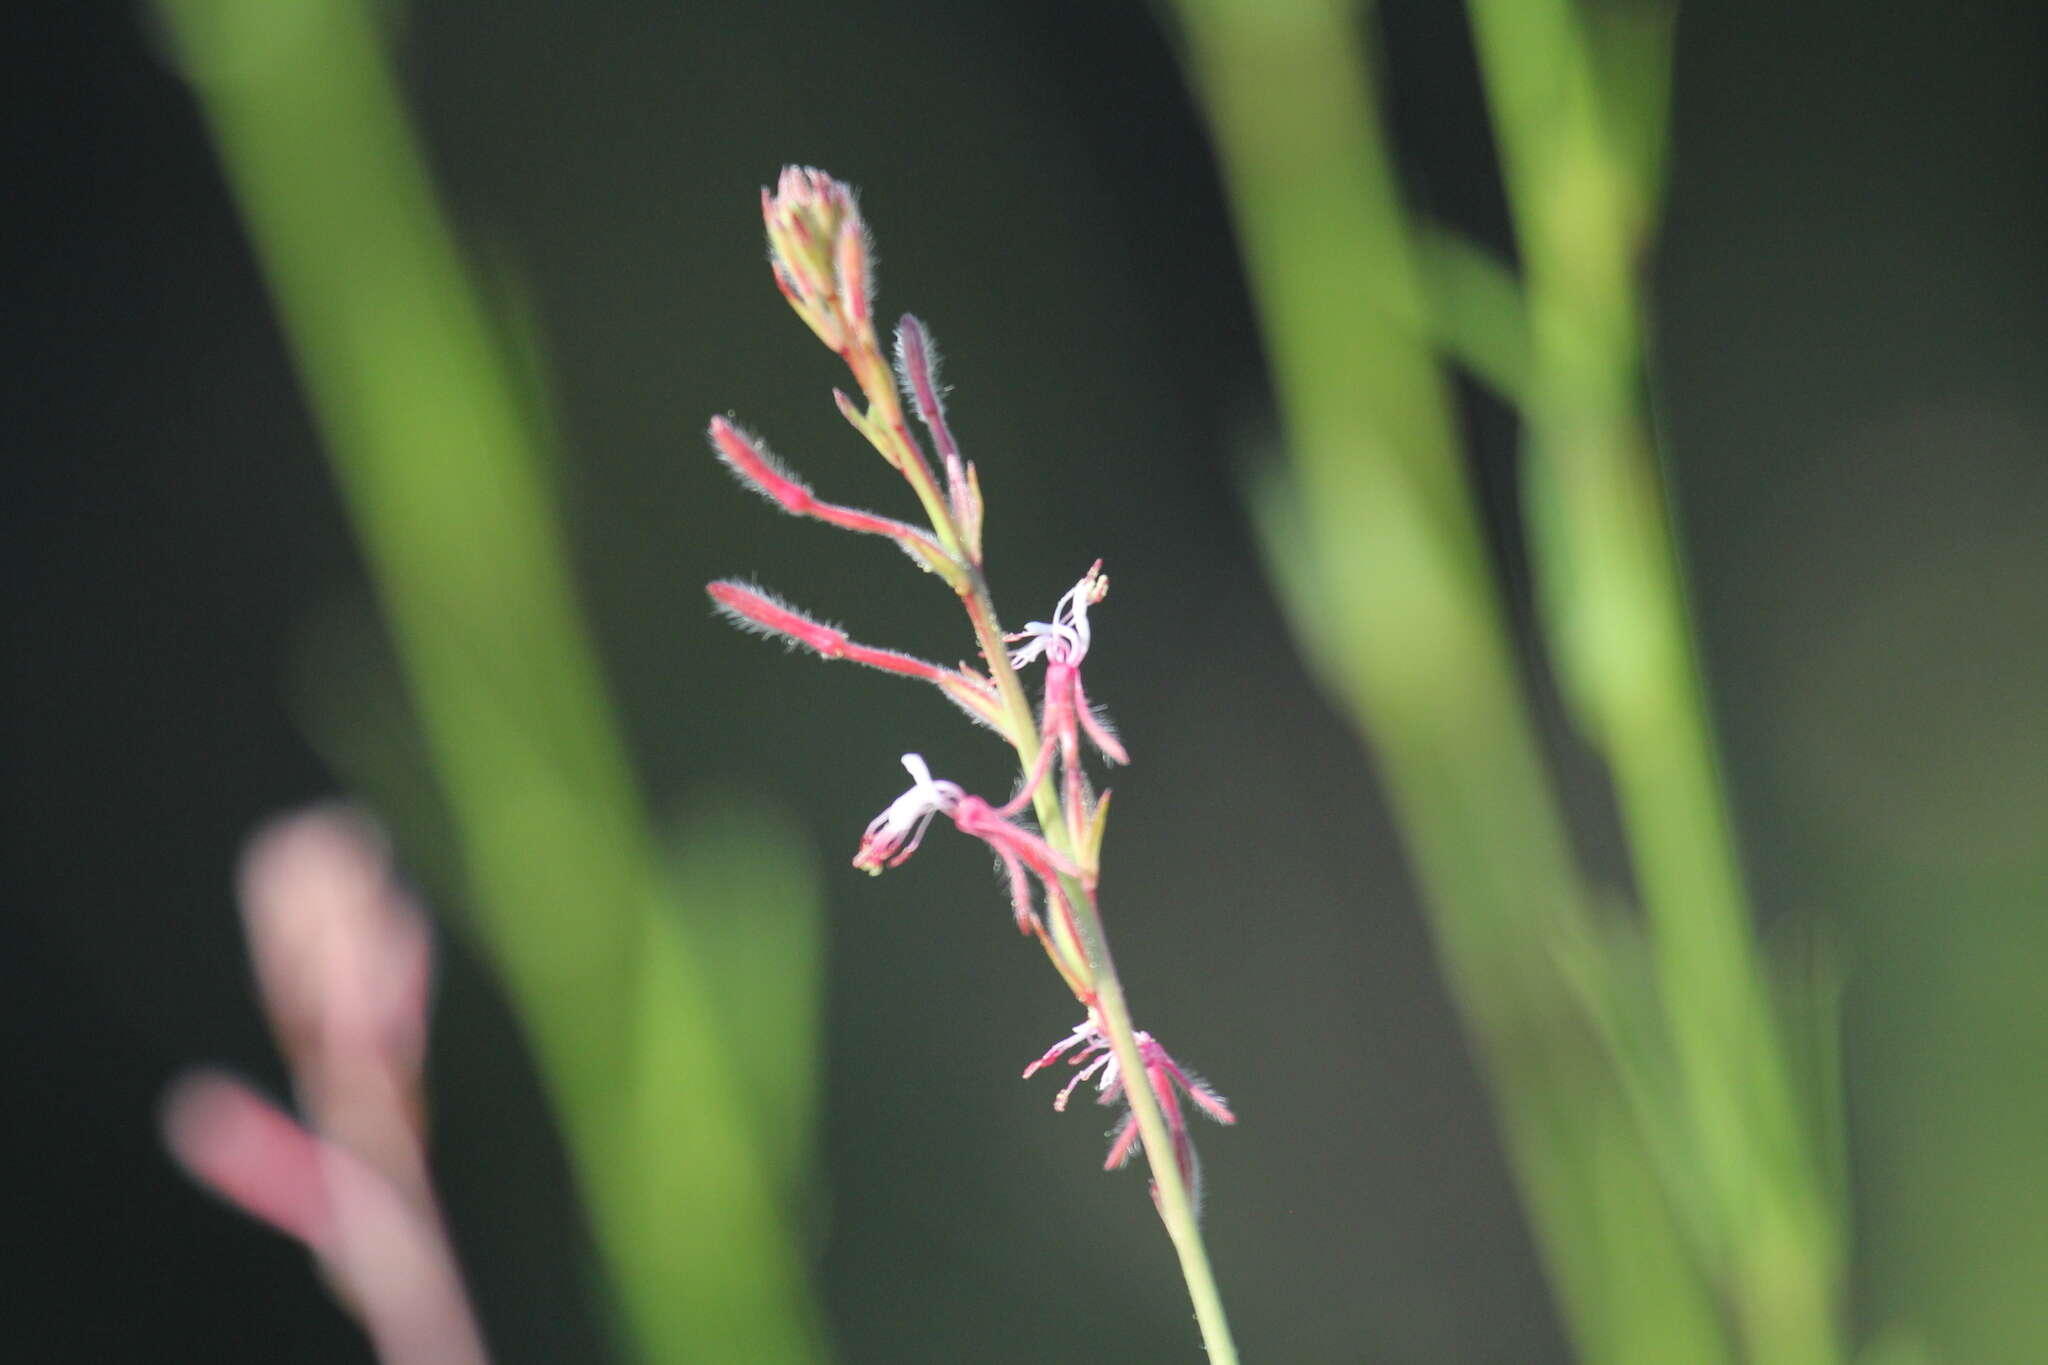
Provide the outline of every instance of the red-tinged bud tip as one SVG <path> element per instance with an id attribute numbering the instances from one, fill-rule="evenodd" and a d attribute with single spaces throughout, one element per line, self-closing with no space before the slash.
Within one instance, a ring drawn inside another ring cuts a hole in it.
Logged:
<path id="1" fill-rule="evenodd" d="M 781 639 L 792 646 L 802 645 L 827 658 L 843 656 L 847 642 L 845 634 L 808 616 L 761 589 L 729 580 L 720 580 L 707 585 L 707 591 L 719 612 L 739 629 Z"/>
<path id="2" fill-rule="evenodd" d="M 741 483 L 792 514 L 805 515 L 812 512 L 816 504 L 812 490 L 792 473 L 763 443 L 743 432 L 721 415 L 711 418 L 708 433 L 716 454 Z"/>

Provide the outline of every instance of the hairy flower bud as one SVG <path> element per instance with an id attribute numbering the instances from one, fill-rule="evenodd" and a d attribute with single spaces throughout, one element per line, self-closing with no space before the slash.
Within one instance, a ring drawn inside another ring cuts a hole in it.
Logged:
<path id="1" fill-rule="evenodd" d="M 816 169 L 793 166 L 784 168 L 775 191 L 762 190 L 762 204 L 775 278 L 785 297 L 826 345 L 839 352 L 870 326 L 871 294 L 870 250 L 865 226 L 849 187 Z"/>

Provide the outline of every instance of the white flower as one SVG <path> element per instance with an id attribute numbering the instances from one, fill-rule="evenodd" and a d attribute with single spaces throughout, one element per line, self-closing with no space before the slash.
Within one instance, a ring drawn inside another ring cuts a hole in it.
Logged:
<path id="1" fill-rule="evenodd" d="M 853 863 L 857 867 L 876 874 L 885 866 L 898 866 L 915 851 L 934 817 L 941 813 L 952 814 L 966 794 L 956 783 L 934 779 L 921 755 L 913 753 L 901 756 L 903 765 L 913 778 L 913 784 L 868 825 Z"/>
<path id="2" fill-rule="evenodd" d="M 1081 663 L 1090 647 L 1091 631 L 1087 614 L 1090 606 L 1101 601 L 1107 592 L 1109 584 L 1098 560 L 1078 583 L 1058 600 L 1052 622 L 1028 622 L 1024 629 L 1007 638 L 1028 641 L 1009 655 L 1012 666 L 1021 668 L 1043 656 L 1050 662 L 1075 666 Z"/>

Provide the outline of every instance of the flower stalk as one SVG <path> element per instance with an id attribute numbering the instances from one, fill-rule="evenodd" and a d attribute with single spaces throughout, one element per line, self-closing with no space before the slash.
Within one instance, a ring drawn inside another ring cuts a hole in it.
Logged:
<path id="1" fill-rule="evenodd" d="M 1142 1149 L 1151 1169 L 1153 1199 L 1176 1251 L 1211 1362 L 1234 1365 L 1237 1355 L 1199 1226 L 1199 1169 L 1187 1123 L 1189 1109 L 1222 1123 L 1236 1122 L 1226 1102 L 1135 1026 L 1112 956 L 1098 898 L 1100 853 L 1110 793 L 1095 794 L 1084 770 L 1084 742 L 1110 763 L 1129 762 L 1125 748 L 1088 700 L 1080 672 L 1092 635 L 1087 613 L 1109 590 L 1099 560 L 1060 602 L 1051 619 L 1006 636 L 984 571 L 982 485 L 947 421 L 932 338 L 919 319 L 905 315 L 895 332 L 893 362 L 885 360 L 873 326 L 868 232 L 850 188 L 815 170 L 791 167 L 762 199 L 774 278 L 791 307 L 847 366 L 863 401 L 834 390 L 840 413 L 911 486 L 930 529 L 821 500 L 758 441 L 721 417 L 710 423 L 713 448 L 739 479 L 786 512 L 854 532 L 886 536 L 953 589 L 968 617 L 981 661 L 949 669 L 898 652 L 860 644 L 753 586 L 724 580 L 708 586 L 716 607 L 737 625 L 815 652 L 934 684 L 969 715 L 998 732 L 1016 753 L 1022 782 L 1008 802 L 992 803 L 932 774 L 917 754 L 904 756 L 914 784 L 867 826 L 853 865 L 874 874 L 907 860 L 938 816 L 989 846 L 1002 870 L 1017 928 L 1038 940 L 1086 1015 L 1083 1024 L 1025 1071 L 1027 1077 L 1065 1055 L 1080 1068 L 1054 1105 L 1060 1110 L 1083 1079 L 1095 1082 L 1099 1103 L 1126 1107 L 1112 1133 L 1106 1169 L 1121 1166 Z M 1034 708 L 1018 670 L 1040 660 L 1046 668 L 1040 703 Z M 932 442 L 937 472 L 908 421 L 912 411 Z"/>

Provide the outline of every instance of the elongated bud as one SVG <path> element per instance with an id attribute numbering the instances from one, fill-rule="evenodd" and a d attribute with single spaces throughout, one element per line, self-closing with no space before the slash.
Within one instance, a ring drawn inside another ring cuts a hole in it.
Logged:
<path id="1" fill-rule="evenodd" d="M 844 632 L 818 621 L 766 591 L 728 580 L 720 580 L 707 585 L 707 592 L 720 612 L 735 626 L 751 633 L 760 633 L 808 648 L 827 658 L 837 657 L 843 651 L 848 639 Z"/>
<path id="2" fill-rule="evenodd" d="M 925 571 L 941 573 L 950 583 L 959 579 L 963 570 L 929 533 L 907 523 L 861 509 L 827 502 L 817 497 L 808 485 L 793 474 L 762 442 L 739 429 L 722 416 L 711 419 L 708 435 L 719 458 L 743 485 L 755 491 L 791 515 L 809 518 L 856 533 L 882 536 L 891 539 Z"/>
<path id="3" fill-rule="evenodd" d="M 949 484 L 958 484 L 964 477 L 959 449 L 947 423 L 937 371 L 938 362 L 929 334 L 919 319 L 906 313 L 900 321 L 896 335 L 896 376 L 905 396 L 910 399 L 920 419 L 930 432 L 948 475 Z"/>
<path id="4" fill-rule="evenodd" d="M 808 485 L 798 478 L 759 440 L 741 431 L 724 417 L 711 418 L 708 433 L 718 457 L 742 483 L 795 516 L 809 515 L 817 500 Z"/>
<path id="5" fill-rule="evenodd" d="M 830 348 L 841 352 L 869 326 L 871 280 L 870 253 L 866 231 L 850 188 L 817 169 L 792 166 L 784 168 L 775 191 L 762 190 L 763 214 L 777 283 L 794 308 Z"/>
<path id="6" fill-rule="evenodd" d="M 818 621 L 761 588 L 722 579 L 706 586 L 717 610 L 739 629 L 780 639 L 789 645 L 806 647 L 826 659 L 844 660 L 947 687 L 952 675 L 938 665 L 899 652 L 862 645 L 850 639 L 843 630 Z"/>
<path id="7" fill-rule="evenodd" d="M 906 314 L 900 321 L 896 335 L 896 374 L 900 386 L 932 438 L 944 471 L 947 504 L 969 559 L 979 564 L 981 557 L 982 496 L 971 465 L 965 463 L 946 417 L 935 349 L 926 328 L 916 317 Z"/>

